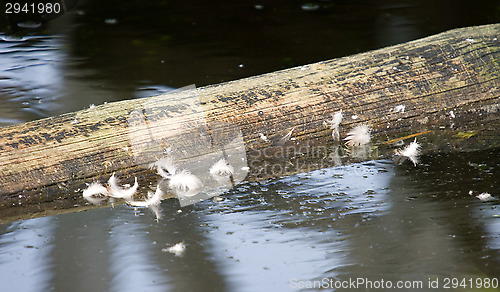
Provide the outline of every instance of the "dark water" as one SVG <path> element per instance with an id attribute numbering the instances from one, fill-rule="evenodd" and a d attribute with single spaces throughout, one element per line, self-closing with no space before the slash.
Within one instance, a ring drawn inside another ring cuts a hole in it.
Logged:
<path id="1" fill-rule="evenodd" d="M 424 287 L 418 291 L 429 290 L 429 281 L 438 281 L 441 289 L 448 279 L 466 280 L 468 286 L 500 278 L 500 151 L 496 149 L 482 152 L 430 155 L 416 168 L 410 165 L 394 166 L 392 161 L 375 161 L 315 171 L 258 183 L 244 183 L 224 194 L 221 201 L 206 201 L 180 209 L 176 200 L 166 200 L 161 204 L 162 217 L 157 222 L 152 211 L 121 206 L 23 221 L 0 225 L 0 288 L 7 291 L 284 291 L 304 289 L 312 281 L 356 281 L 365 279 L 373 281 L 416 281 Z M 120 1 L 88 1 L 79 1 L 77 8 L 34 29 L 18 30 L 7 18 L 0 34 L 0 127 L 81 109 L 94 104 L 154 95 L 189 84 L 201 86 L 352 54 L 403 42 L 458 27 L 500 22 L 500 3 L 495 1 L 310 1 L 226 2 Z M 181 241 L 187 245 L 182 257 L 163 250 Z M 486 191 L 494 196 L 493 201 L 483 202 L 468 194 L 471 189 L 475 195 Z M 369 290 L 361 284 L 357 290 Z"/>

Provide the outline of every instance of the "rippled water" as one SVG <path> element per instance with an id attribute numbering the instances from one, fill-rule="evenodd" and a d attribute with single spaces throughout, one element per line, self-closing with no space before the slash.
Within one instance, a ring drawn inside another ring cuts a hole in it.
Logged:
<path id="1" fill-rule="evenodd" d="M 0 225 L 0 281 L 5 289 L 23 291 L 158 291 L 286 291 L 307 286 L 308 281 L 345 281 L 360 278 L 376 281 L 421 281 L 426 288 L 430 279 L 499 277 L 500 273 L 500 173 L 500 160 L 492 161 L 488 157 L 500 157 L 500 149 L 485 152 L 424 157 L 424 164 L 416 168 L 410 165 L 395 166 L 391 161 L 381 160 L 315 171 L 263 182 L 245 183 L 224 194 L 221 200 L 211 200 L 180 208 L 176 199 L 165 200 L 161 205 L 162 217 L 157 222 L 155 214 L 147 209 L 134 209 L 125 205 L 83 212 L 22 221 Z M 177 256 L 164 250 L 180 242 L 187 244 L 183 256 Z M 488 191 L 496 197 L 485 203 L 469 194 L 469 189 L 476 193 Z M 469 187 L 457 186 L 456 181 L 463 181 Z M 456 171 L 449 171 L 450 163 Z"/>
<path id="2" fill-rule="evenodd" d="M 479 152 L 432 155 L 423 158 L 423 164 L 394 166 L 392 161 L 380 160 L 320 170 L 266 181 L 241 184 L 223 195 L 222 200 L 206 201 L 181 208 L 175 199 L 163 201 L 161 219 L 147 209 L 134 209 L 125 205 L 9 223 L 0 225 L 0 287 L 6 291 L 283 291 L 303 289 L 313 281 L 362 279 L 400 281 L 420 281 L 426 289 L 430 279 L 444 282 L 446 277 L 461 279 L 491 278 L 500 276 L 500 149 Z M 118 7 L 111 2 L 86 0 L 68 14 L 28 31 L 0 31 L 0 126 L 6 126 L 118 100 L 151 96 L 190 84 L 207 85 L 356 53 L 410 40 L 457 27 L 498 22 L 500 18 L 496 1 L 342 1 L 243 3 L 217 4 L 193 1 L 185 5 L 167 2 L 130 1 Z M 164 250 L 180 242 L 187 244 L 182 257 Z M 495 198 L 483 203 L 468 192 L 490 192 Z"/>

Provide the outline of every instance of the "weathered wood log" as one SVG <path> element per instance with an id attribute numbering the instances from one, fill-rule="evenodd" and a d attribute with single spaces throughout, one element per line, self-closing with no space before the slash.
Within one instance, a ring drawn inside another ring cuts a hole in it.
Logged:
<path id="1" fill-rule="evenodd" d="M 370 124 L 373 128 L 375 144 L 382 145 L 389 140 L 420 132 L 426 132 L 426 141 L 433 149 L 458 148 L 470 150 L 500 146 L 498 128 L 500 105 L 500 52 L 498 36 L 500 32 L 500 24 L 457 29 L 415 41 L 352 56 L 317 63 L 216 85 L 148 98 L 111 103 L 75 112 L 0 129 L 0 215 L 20 213 L 8 209 L 17 206 L 33 206 L 32 212 L 46 211 L 46 207 L 33 207 L 42 203 L 66 202 L 63 208 L 71 207 L 84 182 L 118 171 L 148 176 L 147 165 L 155 161 L 166 151 L 176 150 L 180 159 L 189 160 L 214 153 L 214 149 L 225 154 L 231 147 L 226 146 L 233 141 L 240 141 L 250 169 L 250 179 L 258 179 L 275 175 L 261 170 L 267 167 L 263 161 L 279 157 L 268 153 L 283 153 L 284 147 L 277 141 L 292 130 L 293 148 L 286 151 L 296 159 L 301 159 L 300 149 L 327 149 L 334 144 L 330 130 L 323 123 L 337 111 L 342 110 L 345 117 L 341 125 L 342 138 L 350 127 L 360 123 Z M 277 176 L 305 170 L 299 167 L 292 170 L 283 170 Z"/>

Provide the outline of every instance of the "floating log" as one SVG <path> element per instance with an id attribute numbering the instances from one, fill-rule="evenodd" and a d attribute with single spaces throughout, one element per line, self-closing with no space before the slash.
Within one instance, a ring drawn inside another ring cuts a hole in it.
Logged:
<path id="1" fill-rule="evenodd" d="M 352 56 L 316 63 L 197 89 L 193 88 L 154 97 L 110 103 L 75 112 L 0 129 L 0 213 L 2 218 L 23 218 L 27 216 L 39 216 L 50 209 L 65 209 L 83 205 L 79 198 L 86 181 L 103 180 L 114 172 L 151 178 L 154 174 L 147 166 L 173 151 L 178 158 L 194 167 L 220 157 L 240 158 L 250 168 L 238 173 L 238 180 L 255 180 L 310 170 L 319 152 L 323 160 L 311 169 L 339 164 L 338 158 L 324 163 L 324 158 L 344 151 L 332 137 L 332 131 L 324 124 L 336 112 L 342 110 L 344 118 L 340 125 L 341 139 L 352 126 L 362 123 L 372 126 L 374 145 L 379 157 L 388 157 L 393 150 L 384 146 L 403 137 L 419 136 L 426 145 L 426 151 L 475 150 L 500 146 L 499 124 L 500 98 L 500 24 L 457 29 L 410 42 Z M 268 170 L 274 165 L 289 165 L 291 160 L 308 162 L 292 169 Z M 361 159 L 374 159 L 371 154 Z"/>

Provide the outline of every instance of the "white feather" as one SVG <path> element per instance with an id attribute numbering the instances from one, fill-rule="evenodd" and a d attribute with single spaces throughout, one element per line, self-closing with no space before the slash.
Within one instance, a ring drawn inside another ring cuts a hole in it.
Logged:
<path id="1" fill-rule="evenodd" d="M 294 126 L 290 131 L 276 142 L 275 145 L 282 146 L 291 139 L 292 134 L 295 128 Z"/>
<path id="2" fill-rule="evenodd" d="M 128 204 L 135 207 L 146 207 L 158 205 L 160 204 L 162 199 L 163 193 L 161 190 L 159 184 L 156 189 L 155 193 L 153 193 L 148 191 L 148 199 L 144 201 L 127 201 Z"/>
<path id="3" fill-rule="evenodd" d="M 416 140 L 416 137 L 415 140 L 405 147 L 401 149 L 396 150 L 396 154 L 400 156 L 408 158 L 414 165 L 415 167 L 419 162 L 419 158 L 421 146 Z"/>
<path id="4" fill-rule="evenodd" d="M 186 243 L 185 245 L 183 241 L 181 242 L 176 244 L 168 248 L 162 249 L 162 251 L 167 252 L 173 253 L 176 256 L 182 256 L 185 251 L 186 247 Z"/>
<path id="5" fill-rule="evenodd" d="M 160 206 L 159 208 L 159 204 L 157 205 L 152 205 L 148 206 L 149 209 L 154 213 L 155 213 L 157 223 L 161 218 L 162 216 L 162 212 Z"/>
<path id="6" fill-rule="evenodd" d="M 260 138 L 264 141 L 268 143 L 271 141 L 262 133 L 259 133 Z"/>
<path id="7" fill-rule="evenodd" d="M 131 199 L 135 193 L 136 193 L 138 188 L 138 184 L 137 177 L 135 177 L 135 182 L 133 186 L 127 189 L 125 189 L 118 185 L 118 179 L 116 178 L 114 172 L 113 175 L 109 178 L 108 182 L 109 188 L 109 196 L 114 197 L 112 198 L 127 199 Z"/>
<path id="8" fill-rule="evenodd" d="M 223 158 L 222 158 L 212 165 L 209 171 L 212 176 L 220 176 L 225 177 L 233 175 L 234 171 L 234 168 Z"/>
<path id="9" fill-rule="evenodd" d="M 346 144 L 349 146 L 360 146 L 368 144 L 371 140 L 371 129 L 368 125 L 364 124 L 362 124 L 355 127 L 349 131 L 346 138 L 343 139 L 347 141 Z"/>
<path id="10" fill-rule="evenodd" d="M 482 201 L 487 201 L 491 200 L 492 197 L 491 194 L 485 192 L 477 195 L 475 196 Z"/>
<path id="11" fill-rule="evenodd" d="M 342 121 L 343 117 L 342 110 L 340 110 L 333 114 L 331 120 L 326 120 L 325 123 L 331 130 L 332 128 L 332 136 L 334 140 L 338 141 L 340 138 L 339 130 L 339 126 Z"/>
<path id="12" fill-rule="evenodd" d="M 88 186 L 88 188 L 83 191 L 83 197 L 85 198 L 89 198 L 99 194 L 106 196 L 109 194 L 107 188 L 104 187 L 104 186 L 97 182 L 94 182 Z"/>
<path id="13" fill-rule="evenodd" d="M 170 178 L 169 187 L 174 190 L 183 192 L 187 192 L 196 190 L 202 187 L 203 185 L 202 181 L 195 175 L 191 174 L 188 170 L 183 170 L 181 171 L 180 171 L 175 174 Z"/>
<path id="14" fill-rule="evenodd" d="M 176 173 L 178 169 L 177 165 L 175 163 L 172 158 L 168 157 L 166 158 L 162 158 L 160 159 L 156 162 L 152 164 L 153 168 L 155 165 L 157 169 L 157 173 L 164 178 L 168 179 Z"/>
<path id="15" fill-rule="evenodd" d="M 84 199 L 93 204 L 97 205 L 104 201 L 109 194 L 107 188 L 97 182 L 95 182 L 91 184 L 83 191 L 83 195 Z M 101 195 L 105 197 L 96 197 L 96 195 Z"/>
<path id="16" fill-rule="evenodd" d="M 394 112 L 395 113 L 399 113 L 397 112 L 404 113 L 405 111 L 405 105 L 404 104 L 396 106 L 393 109 L 392 107 L 390 111 Z"/>

